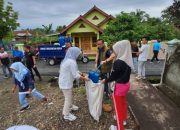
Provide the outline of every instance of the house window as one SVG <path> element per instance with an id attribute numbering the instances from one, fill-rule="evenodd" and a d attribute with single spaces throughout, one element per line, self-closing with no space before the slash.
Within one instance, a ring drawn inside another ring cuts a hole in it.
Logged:
<path id="1" fill-rule="evenodd" d="M 97 37 L 92 37 L 92 47 L 96 47 L 96 45 Z"/>
<path id="2" fill-rule="evenodd" d="M 75 37 L 75 46 L 78 47 L 79 47 L 79 37 Z"/>
<path id="3" fill-rule="evenodd" d="M 100 19 L 96 16 L 94 16 L 92 20 L 97 20 Z"/>
<path id="4" fill-rule="evenodd" d="M 79 28 L 86 28 L 84 24 L 80 24 Z"/>

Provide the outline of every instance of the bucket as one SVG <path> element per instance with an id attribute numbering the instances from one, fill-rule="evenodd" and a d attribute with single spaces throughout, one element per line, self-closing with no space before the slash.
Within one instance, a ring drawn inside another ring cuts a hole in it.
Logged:
<path id="1" fill-rule="evenodd" d="M 88 78 L 92 80 L 94 84 L 95 83 L 98 83 L 99 81 L 100 73 L 98 71 L 99 68 L 102 66 L 100 64 L 97 69 L 98 70 L 93 71 L 94 70 L 90 70 L 88 74 Z"/>

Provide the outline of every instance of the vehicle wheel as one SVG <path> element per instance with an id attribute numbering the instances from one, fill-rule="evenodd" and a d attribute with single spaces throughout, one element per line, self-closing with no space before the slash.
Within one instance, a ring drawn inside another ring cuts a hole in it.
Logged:
<path id="1" fill-rule="evenodd" d="M 82 58 L 82 62 L 84 63 L 88 63 L 89 62 L 89 58 L 85 56 Z"/>
<path id="2" fill-rule="evenodd" d="M 55 66 L 56 61 L 55 63 L 55 59 L 49 59 L 48 61 L 49 65 L 53 66 L 54 64 Z"/>

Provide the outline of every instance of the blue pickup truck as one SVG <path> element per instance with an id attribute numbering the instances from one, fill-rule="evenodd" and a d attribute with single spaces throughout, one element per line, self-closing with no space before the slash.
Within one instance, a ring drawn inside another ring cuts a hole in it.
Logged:
<path id="1" fill-rule="evenodd" d="M 66 41 L 71 39 L 66 39 L 66 37 L 61 37 L 59 39 L 59 44 L 53 45 L 41 45 L 38 47 L 39 53 L 39 58 L 44 59 L 50 64 L 48 65 L 55 65 L 55 64 L 60 62 L 65 56 L 66 49 L 65 44 L 65 42 L 68 42 Z M 88 63 L 89 61 L 88 57 L 83 55 L 80 60 L 84 63 Z M 64 38 L 64 40 L 62 39 Z M 83 51 L 82 52 L 83 54 Z"/>

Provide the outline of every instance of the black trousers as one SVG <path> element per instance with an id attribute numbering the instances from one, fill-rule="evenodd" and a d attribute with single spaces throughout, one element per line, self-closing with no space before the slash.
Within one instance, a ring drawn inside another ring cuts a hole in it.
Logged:
<path id="1" fill-rule="evenodd" d="M 34 75 L 32 70 L 34 70 L 34 71 L 36 75 L 37 77 L 38 75 L 39 80 L 41 80 L 41 76 L 37 68 L 38 67 L 34 67 L 34 69 L 32 66 L 28 66 L 26 67 L 30 70 L 32 79 L 35 80 Z"/>
<path id="2" fill-rule="evenodd" d="M 109 78 L 110 74 L 111 73 L 101 73 L 101 74 L 100 78 L 103 79 L 101 80 Z M 108 95 L 110 92 L 109 93 L 109 88 L 108 83 L 105 83 L 104 86 L 104 92 L 106 93 L 107 97 Z"/>
<path id="3" fill-rule="evenodd" d="M 158 60 L 159 62 L 158 55 L 159 51 L 154 50 L 153 52 L 154 54 L 153 58 L 150 60 L 153 62 L 155 58 L 157 62 Z"/>

